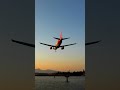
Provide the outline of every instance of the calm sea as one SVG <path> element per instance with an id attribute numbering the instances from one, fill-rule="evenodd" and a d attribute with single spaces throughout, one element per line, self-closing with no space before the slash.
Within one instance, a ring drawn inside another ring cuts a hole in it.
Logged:
<path id="1" fill-rule="evenodd" d="M 66 79 L 66 78 L 62 76 L 58 77 L 56 75 L 55 79 L 53 76 L 35 76 L 35 90 L 85 90 L 85 77 L 84 76 L 72 77 L 73 76 L 69 77 L 69 81 L 67 84 Z"/>

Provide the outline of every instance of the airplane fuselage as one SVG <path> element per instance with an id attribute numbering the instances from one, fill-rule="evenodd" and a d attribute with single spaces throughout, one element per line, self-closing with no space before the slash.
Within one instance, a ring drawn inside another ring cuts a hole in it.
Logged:
<path id="1" fill-rule="evenodd" d="M 59 39 L 56 43 L 55 47 L 56 45 L 55 49 L 54 47 L 55 50 L 60 47 L 60 46 L 62 43 L 62 39 Z"/>

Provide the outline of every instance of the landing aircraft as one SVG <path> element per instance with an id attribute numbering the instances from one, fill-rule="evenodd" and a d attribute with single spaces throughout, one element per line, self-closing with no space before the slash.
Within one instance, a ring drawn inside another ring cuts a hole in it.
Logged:
<path id="1" fill-rule="evenodd" d="M 76 43 L 65 45 L 60 46 L 62 42 L 62 40 L 68 39 L 70 38 L 62 38 L 62 34 L 60 37 L 60 38 L 53 37 L 58 40 L 56 44 L 57 45 L 52 45 L 41 43 L 39 43 L 45 45 L 50 46 L 50 49 L 54 48 L 52 49 L 58 49 L 56 48 L 61 47 L 61 49 L 64 49 L 65 46 L 75 45 Z M 13 42 L 24 45 L 35 48 L 35 44 L 26 43 L 26 42 L 19 41 L 12 39 L 11 38 L 12 42 Z M 101 40 L 99 40 L 97 41 L 85 43 L 85 46 L 92 45 L 90 44 L 95 44 L 101 42 Z M 60 39 L 61 37 L 61 41 Z"/>
<path id="2" fill-rule="evenodd" d="M 70 39 L 68 38 L 63 38 L 62 35 L 62 31 L 60 34 L 60 38 L 52 37 L 55 39 L 57 39 L 57 43 L 54 45 L 47 44 L 43 43 L 40 43 L 40 44 L 48 46 L 50 46 L 50 49 L 58 50 L 56 49 L 61 48 L 61 50 L 65 49 L 63 48 L 67 46 L 75 45 L 76 43 L 64 45 L 60 45 L 62 44 L 62 40 Z"/>

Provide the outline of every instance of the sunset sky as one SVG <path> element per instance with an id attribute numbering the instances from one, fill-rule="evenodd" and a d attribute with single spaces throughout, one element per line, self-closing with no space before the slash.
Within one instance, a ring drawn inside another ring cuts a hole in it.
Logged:
<path id="1" fill-rule="evenodd" d="M 69 71 L 67 70 L 73 71 L 77 71 L 85 69 L 85 0 L 35 0 L 35 46 L 36 44 L 35 51 L 35 68 L 39 68 L 44 70 L 49 69 L 61 71 Z M 61 50 L 61 48 L 57 49 L 56 53 L 55 50 L 50 50 L 50 47 L 39 44 L 39 42 L 55 45 L 56 41 L 53 37 L 59 37 L 60 32 L 62 32 L 64 38 L 70 37 L 70 39 L 64 40 L 62 44 L 62 45 L 66 44 L 77 43 L 76 45 L 65 47 L 64 50 Z"/>

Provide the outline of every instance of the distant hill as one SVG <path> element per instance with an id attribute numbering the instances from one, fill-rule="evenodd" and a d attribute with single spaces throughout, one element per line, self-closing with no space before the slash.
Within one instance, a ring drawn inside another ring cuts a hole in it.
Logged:
<path id="1" fill-rule="evenodd" d="M 35 69 L 35 73 L 54 73 L 58 72 L 58 71 L 47 69 L 47 70 Z"/>

